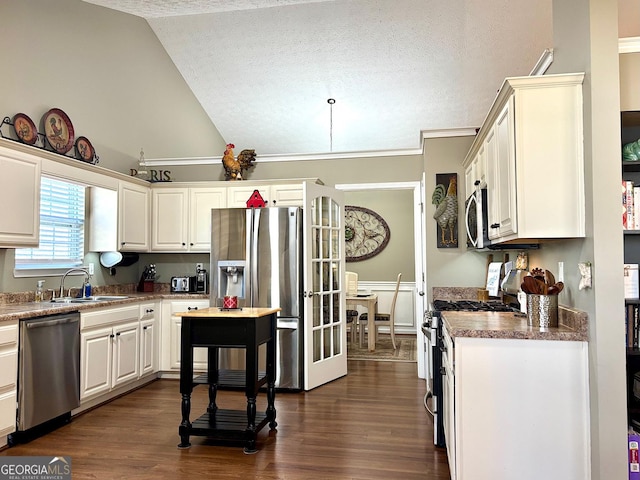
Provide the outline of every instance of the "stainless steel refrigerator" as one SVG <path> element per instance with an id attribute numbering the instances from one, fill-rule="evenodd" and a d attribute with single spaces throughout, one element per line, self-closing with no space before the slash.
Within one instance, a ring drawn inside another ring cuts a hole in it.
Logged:
<path id="1" fill-rule="evenodd" d="M 212 209 L 211 233 L 210 278 L 211 306 L 223 307 L 223 296 L 238 296 L 238 307 L 280 307 L 277 322 L 276 357 L 276 388 L 298 390 L 303 388 L 304 361 L 303 350 L 303 306 L 302 301 L 303 277 L 302 250 L 303 228 L 302 209 L 298 207 L 271 207 L 252 209 L 238 208 Z M 244 369 L 244 355 L 236 349 L 220 349 L 220 368 Z"/>

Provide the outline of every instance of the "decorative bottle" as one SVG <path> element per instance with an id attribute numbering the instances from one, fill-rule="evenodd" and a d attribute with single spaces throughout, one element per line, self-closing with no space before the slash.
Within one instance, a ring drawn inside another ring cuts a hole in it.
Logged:
<path id="1" fill-rule="evenodd" d="M 35 302 L 42 302 L 44 293 L 43 294 L 43 289 L 45 281 L 46 280 L 40 280 L 38 281 L 37 282 L 37 286 L 35 292 Z"/>

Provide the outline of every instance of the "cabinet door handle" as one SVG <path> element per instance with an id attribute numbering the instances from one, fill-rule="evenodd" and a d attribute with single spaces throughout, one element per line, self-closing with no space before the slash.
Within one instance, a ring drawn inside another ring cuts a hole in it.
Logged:
<path id="1" fill-rule="evenodd" d="M 499 228 L 500 226 L 500 224 L 498 223 L 493 223 L 495 224 L 491 224 L 490 228 L 495 229 Z"/>
<path id="2" fill-rule="evenodd" d="M 474 185 L 476 186 L 480 185 L 480 180 L 475 180 Z"/>
<path id="3" fill-rule="evenodd" d="M 188 307 L 188 310 L 198 310 L 198 307 Z"/>
<path id="4" fill-rule="evenodd" d="M 148 326 L 144 326 L 143 329 L 143 330 L 147 330 Z"/>
<path id="5" fill-rule="evenodd" d="M 112 334 L 111 333 L 110 338 L 114 338 L 115 336 L 116 335 Z"/>
<path id="6" fill-rule="evenodd" d="M 446 376 L 446 371 L 445 367 L 440 367 L 440 374 L 444 376 Z"/>
<path id="7" fill-rule="evenodd" d="M 145 313 L 153 313 L 154 311 L 154 309 L 147 309 L 146 308 Z"/>
<path id="8" fill-rule="evenodd" d="M 121 332 L 117 332 L 116 335 L 116 336 L 120 336 L 121 334 Z"/>

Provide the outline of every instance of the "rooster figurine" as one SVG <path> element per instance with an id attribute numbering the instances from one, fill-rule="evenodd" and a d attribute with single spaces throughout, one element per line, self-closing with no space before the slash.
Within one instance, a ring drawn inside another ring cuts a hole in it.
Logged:
<path id="1" fill-rule="evenodd" d="M 457 246 L 457 236 L 456 231 L 458 215 L 457 188 L 457 180 L 455 174 L 449 178 L 449 184 L 446 190 L 443 184 L 438 184 L 435 189 L 432 196 L 432 203 L 437 206 L 433 216 L 436 220 L 441 230 L 441 246 Z M 449 233 L 449 237 L 447 240 L 447 233 Z"/>
<path id="2" fill-rule="evenodd" d="M 225 170 L 227 180 L 242 180 L 242 173 L 249 168 L 254 167 L 253 163 L 256 157 L 255 150 L 249 149 L 242 150 L 236 159 L 234 156 L 233 148 L 235 148 L 235 145 L 230 143 L 226 145 L 226 149 L 222 158 L 222 162 Z"/>

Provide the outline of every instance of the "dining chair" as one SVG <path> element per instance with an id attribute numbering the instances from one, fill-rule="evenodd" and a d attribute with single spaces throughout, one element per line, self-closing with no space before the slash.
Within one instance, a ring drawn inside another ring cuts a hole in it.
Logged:
<path id="1" fill-rule="evenodd" d="M 378 334 L 378 328 L 381 326 L 388 326 L 390 330 L 390 334 L 394 350 L 398 349 L 397 348 L 395 340 L 394 324 L 395 310 L 396 304 L 402 273 L 398 273 L 395 290 L 390 309 L 390 313 L 375 313 L 374 333 L 377 342 Z M 368 314 L 363 312 L 360 316 L 358 321 L 359 337 L 360 346 L 363 347 L 364 337 L 364 332 L 368 325 Z M 371 331 L 367 333 L 371 336 Z"/>
<path id="2" fill-rule="evenodd" d="M 358 324 L 357 320 L 359 313 L 357 310 L 347 309 L 346 312 L 346 322 L 348 326 L 349 324 L 350 329 L 351 343 L 354 343 L 357 332 Z"/>

